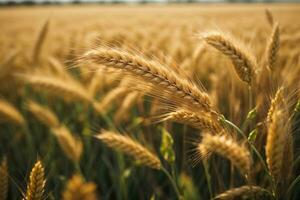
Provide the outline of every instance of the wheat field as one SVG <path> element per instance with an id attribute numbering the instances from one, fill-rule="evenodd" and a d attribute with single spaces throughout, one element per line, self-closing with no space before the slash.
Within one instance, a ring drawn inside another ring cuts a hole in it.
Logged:
<path id="1" fill-rule="evenodd" d="M 10 199 L 39 200 L 50 199 L 77 200 L 156 200 L 249 199 L 296 200 L 300 198 L 300 131 L 300 47 L 300 4 L 202 4 L 182 5 L 106 5 L 7 7 L 0 7 L 0 200 Z"/>

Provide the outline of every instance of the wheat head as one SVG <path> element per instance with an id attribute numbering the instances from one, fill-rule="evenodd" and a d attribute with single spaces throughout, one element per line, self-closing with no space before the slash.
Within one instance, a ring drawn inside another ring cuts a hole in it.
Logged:
<path id="1" fill-rule="evenodd" d="M 238 168 L 243 175 L 248 176 L 250 175 L 251 164 L 252 162 L 251 156 L 249 151 L 246 147 L 242 146 L 226 135 L 213 135 L 206 133 L 207 134 L 203 134 L 203 137 L 201 142 L 198 146 L 198 150 L 203 158 L 205 158 L 210 152 L 214 152 L 230 160 L 232 163 L 234 165 Z"/>
<path id="2" fill-rule="evenodd" d="M 0 166 L 0 200 L 5 200 L 7 199 L 8 185 L 8 171 L 7 160 L 5 159 L 3 159 Z"/>
<path id="3" fill-rule="evenodd" d="M 231 189 L 221 194 L 218 195 L 213 199 L 218 200 L 224 200 L 245 199 L 261 199 L 266 198 L 267 194 L 268 196 L 267 190 L 258 186 L 245 185 L 240 187 Z"/>
<path id="4" fill-rule="evenodd" d="M 27 106 L 28 110 L 40 121 L 47 126 L 51 128 L 59 127 L 60 123 L 56 116 L 52 111 L 47 108 L 46 108 L 31 100 L 29 102 L 28 100 Z"/>
<path id="5" fill-rule="evenodd" d="M 161 169 L 161 163 L 158 157 L 143 146 L 129 137 L 125 136 L 109 131 L 101 131 L 103 132 L 95 137 L 100 140 L 105 144 L 110 147 L 114 149 L 119 150 L 131 156 L 138 161 L 143 165 L 147 166 L 154 169 Z"/>
<path id="6" fill-rule="evenodd" d="M 55 136 L 61 148 L 67 157 L 73 161 L 77 163 L 79 162 L 82 152 L 83 148 L 83 145 L 80 139 L 74 137 L 70 132 L 68 128 L 63 125 L 60 126 L 55 128 L 51 128 L 51 130 Z"/>
<path id="7" fill-rule="evenodd" d="M 26 193 L 24 200 L 42 200 L 43 198 L 44 189 L 45 185 L 45 178 L 44 169 L 42 165 L 41 161 L 38 160 L 35 164 L 31 171 Z"/>
<path id="8" fill-rule="evenodd" d="M 208 95 L 202 91 L 192 82 L 180 76 L 171 69 L 166 67 L 154 60 L 150 60 L 138 55 L 132 55 L 132 54 L 121 50 L 109 48 L 98 48 L 90 51 L 85 54 L 82 59 L 101 65 L 120 70 L 122 70 L 136 79 L 130 82 L 136 86 L 142 85 L 141 90 L 145 91 L 146 85 L 151 88 L 146 91 L 151 95 L 163 99 L 169 102 L 173 101 L 192 110 L 198 109 L 203 110 L 208 112 L 212 112 L 211 104 Z M 138 78 L 142 81 L 136 84 L 137 78 Z"/>
<path id="9" fill-rule="evenodd" d="M 67 185 L 65 190 L 63 193 L 63 200 L 95 200 L 97 199 L 96 194 L 96 186 L 95 184 L 90 182 L 86 183 L 84 181 L 80 175 L 74 175 L 67 183 Z"/>
<path id="10" fill-rule="evenodd" d="M 0 99 L 0 116 L 2 120 L 9 121 L 19 125 L 23 125 L 25 124 L 25 120 L 19 111 L 10 103 L 3 99 Z"/>
<path id="11" fill-rule="evenodd" d="M 234 40 L 230 37 L 220 32 L 211 32 L 204 34 L 202 38 L 210 45 L 212 46 L 230 58 L 234 66 L 236 72 L 240 78 L 242 80 L 247 83 L 251 85 L 252 80 L 254 80 L 256 67 L 257 66 L 255 58 L 249 52 L 242 44 Z"/>
<path id="12" fill-rule="evenodd" d="M 267 63 L 270 70 L 274 70 L 274 66 L 278 52 L 280 44 L 280 35 L 279 26 L 277 22 L 276 22 L 273 27 L 272 33 L 268 44 L 267 45 Z"/>

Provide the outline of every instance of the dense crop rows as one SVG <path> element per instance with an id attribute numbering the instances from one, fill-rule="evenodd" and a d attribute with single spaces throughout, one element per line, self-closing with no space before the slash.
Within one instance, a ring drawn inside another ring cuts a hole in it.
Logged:
<path id="1" fill-rule="evenodd" d="M 237 5 L 157 6 L 32 7 L 1 8 L 0 13 L 0 182 L 0 199 L 16 199 L 37 200 L 46 199 L 83 200 L 106 199 L 192 199 L 299 199 L 300 182 L 299 128 L 300 96 L 300 50 L 299 45 L 300 39 L 299 6 L 286 4 L 274 5 Z"/>

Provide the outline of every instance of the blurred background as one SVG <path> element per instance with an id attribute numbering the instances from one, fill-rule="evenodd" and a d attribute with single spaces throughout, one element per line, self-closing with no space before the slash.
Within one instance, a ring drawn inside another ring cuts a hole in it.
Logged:
<path id="1" fill-rule="evenodd" d="M 279 3 L 296 2 L 300 2 L 300 0 L 0 0 L 0 5 L 6 5 L 25 4 L 29 5 L 34 4 L 70 4 L 91 3 L 108 4 L 123 3 L 215 3 L 219 2 L 240 3 Z"/>

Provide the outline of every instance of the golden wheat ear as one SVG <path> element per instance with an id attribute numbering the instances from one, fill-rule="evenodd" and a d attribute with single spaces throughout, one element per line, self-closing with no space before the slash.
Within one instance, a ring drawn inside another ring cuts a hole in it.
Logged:
<path id="1" fill-rule="evenodd" d="M 18 50 L 14 50 L 11 52 L 9 52 L 7 56 L 6 56 L 4 61 L 0 63 L 0 80 L 4 79 L 6 77 L 11 74 L 13 70 L 12 69 L 11 64 L 17 56 L 18 56 L 19 52 Z"/>
<path id="2" fill-rule="evenodd" d="M 59 127 L 60 123 L 55 114 L 49 109 L 40 105 L 37 103 L 31 100 L 27 102 L 27 109 L 41 122 L 47 126 L 51 128 Z"/>
<path id="3" fill-rule="evenodd" d="M 271 106 L 268 113 L 268 118 L 267 120 L 268 124 L 266 144 L 266 159 L 269 170 L 278 186 L 276 190 L 277 190 L 277 195 L 284 195 L 285 191 L 289 184 L 292 173 L 294 156 L 293 149 L 293 138 L 291 132 L 291 121 L 290 123 L 288 108 L 285 101 L 283 94 L 282 89 L 279 89 L 276 94 L 272 101 Z"/>
<path id="4" fill-rule="evenodd" d="M 25 124 L 25 120 L 22 115 L 12 104 L 5 100 L 0 98 L 0 116 L 1 120 L 12 122 L 19 125 L 23 125 Z"/>
<path id="5" fill-rule="evenodd" d="M 33 63 L 38 61 L 42 51 L 41 51 L 48 32 L 49 26 L 49 22 L 50 22 L 48 18 L 44 23 L 37 37 L 33 50 L 32 57 L 32 61 Z"/>
<path id="6" fill-rule="evenodd" d="M 255 58 L 249 51 L 244 44 L 233 39 L 232 37 L 221 32 L 209 32 L 202 34 L 201 38 L 209 44 L 228 57 L 229 57 L 234 66 L 236 72 L 241 80 L 251 85 L 251 83 L 254 79 L 255 75 L 255 71 L 257 68 L 257 63 Z"/>
<path id="7" fill-rule="evenodd" d="M 25 197 L 23 200 L 41 200 L 43 199 L 44 189 L 46 181 L 45 179 L 44 168 L 41 161 L 38 160 L 35 164 L 31 171 L 29 181 L 27 184 L 27 189 Z"/>
<path id="8" fill-rule="evenodd" d="M 234 141 L 234 140 L 227 135 L 213 135 L 206 133 L 203 136 L 201 143 L 197 147 L 201 157 L 205 159 L 209 154 L 214 152 L 228 159 L 235 166 L 240 170 L 241 174 L 247 177 L 251 176 L 251 166 L 252 162 L 251 155 L 248 149 Z"/>
<path id="9" fill-rule="evenodd" d="M 181 76 L 172 69 L 163 65 L 159 62 L 154 60 L 150 60 L 140 55 L 135 55 L 118 49 L 108 48 L 97 48 L 86 53 L 81 60 L 97 64 L 97 68 L 104 65 L 109 68 L 119 71 L 125 75 L 129 76 L 133 79 L 129 83 L 134 86 L 137 90 L 145 92 L 145 89 L 148 94 L 166 102 L 174 104 L 176 106 L 182 106 L 192 110 L 199 110 L 216 113 L 212 108 L 208 95 L 202 91 L 191 81 Z"/>
<path id="10" fill-rule="evenodd" d="M 267 57 L 267 64 L 270 70 L 274 71 L 274 66 L 276 59 L 278 56 L 278 52 L 280 44 L 280 35 L 279 24 L 276 22 L 273 26 L 273 27 L 270 39 L 267 45 L 266 53 Z"/>
<path id="11" fill-rule="evenodd" d="M 200 113 L 195 113 L 187 110 L 183 108 L 184 109 L 179 109 L 173 112 L 168 113 L 163 115 L 161 120 L 159 121 L 175 121 L 181 123 L 187 124 L 197 129 L 202 130 L 210 131 L 212 134 L 216 134 L 221 133 L 223 129 L 219 122 L 209 114 L 204 112 Z"/>
<path id="12" fill-rule="evenodd" d="M 269 192 L 265 189 L 258 186 L 245 185 L 247 186 L 245 186 L 240 187 L 231 189 L 225 192 L 218 195 L 213 199 L 218 200 L 225 200 L 244 199 L 264 199 L 269 197 Z"/>
<path id="13" fill-rule="evenodd" d="M 267 20 L 269 24 L 269 25 L 273 26 L 274 22 L 274 18 L 273 15 L 269 9 L 266 9 L 265 11 L 265 15 Z"/>
<path id="14" fill-rule="evenodd" d="M 98 135 L 95 137 L 100 140 L 105 144 L 110 147 L 116 150 L 120 150 L 122 152 L 131 156 L 143 165 L 147 166 L 151 168 L 160 170 L 161 168 L 161 163 L 158 157 L 149 150 L 137 142 L 127 136 L 125 136 L 109 131 L 103 131 Z"/>
<path id="15" fill-rule="evenodd" d="M 52 133 L 54 134 L 61 148 L 65 154 L 68 158 L 76 163 L 78 163 L 80 159 L 82 153 L 83 147 L 82 141 L 80 139 L 73 136 L 68 128 L 63 125 L 62 125 L 58 127 L 51 128 Z"/>
<path id="16" fill-rule="evenodd" d="M 86 183 L 84 182 L 83 178 L 79 175 L 74 175 L 67 183 L 67 185 L 65 190 L 63 193 L 63 200 L 97 200 L 96 193 L 96 186 L 95 184 L 90 182 Z"/>
<path id="17" fill-rule="evenodd" d="M 7 160 L 4 158 L 1 163 L 0 168 L 0 200 L 5 200 L 7 199 L 8 187 L 8 169 Z"/>
<path id="18" fill-rule="evenodd" d="M 124 97 L 128 92 L 128 88 L 122 87 L 123 86 L 119 86 L 115 88 L 108 92 L 100 102 L 94 102 L 93 106 L 95 110 L 99 113 L 105 114 L 113 104 L 111 103 L 113 102 L 117 99 Z"/>
<path id="19" fill-rule="evenodd" d="M 45 90 L 50 93 L 58 97 L 72 101 L 76 100 L 85 102 L 90 103 L 92 102 L 92 98 L 91 98 L 86 90 L 81 84 L 80 82 L 79 82 L 74 79 L 64 79 L 54 76 L 42 74 L 35 74 L 31 75 L 27 74 L 16 74 L 15 76 L 21 80 L 24 81 L 29 84 L 35 89 L 40 90 Z"/>
<path id="20" fill-rule="evenodd" d="M 115 115 L 114 116 L 114 120 L 117 124 L 123 121 L 124 121 L 128 120 L 129 116 L 128 113 L 129 113 L 131 108 L 134 106 L 138 99 L 140 95 L 139 92 L 135 91 L 131 92 L 132 93 L 127 94 L 123 101 L 121 105 L 118 109 Z"/>

